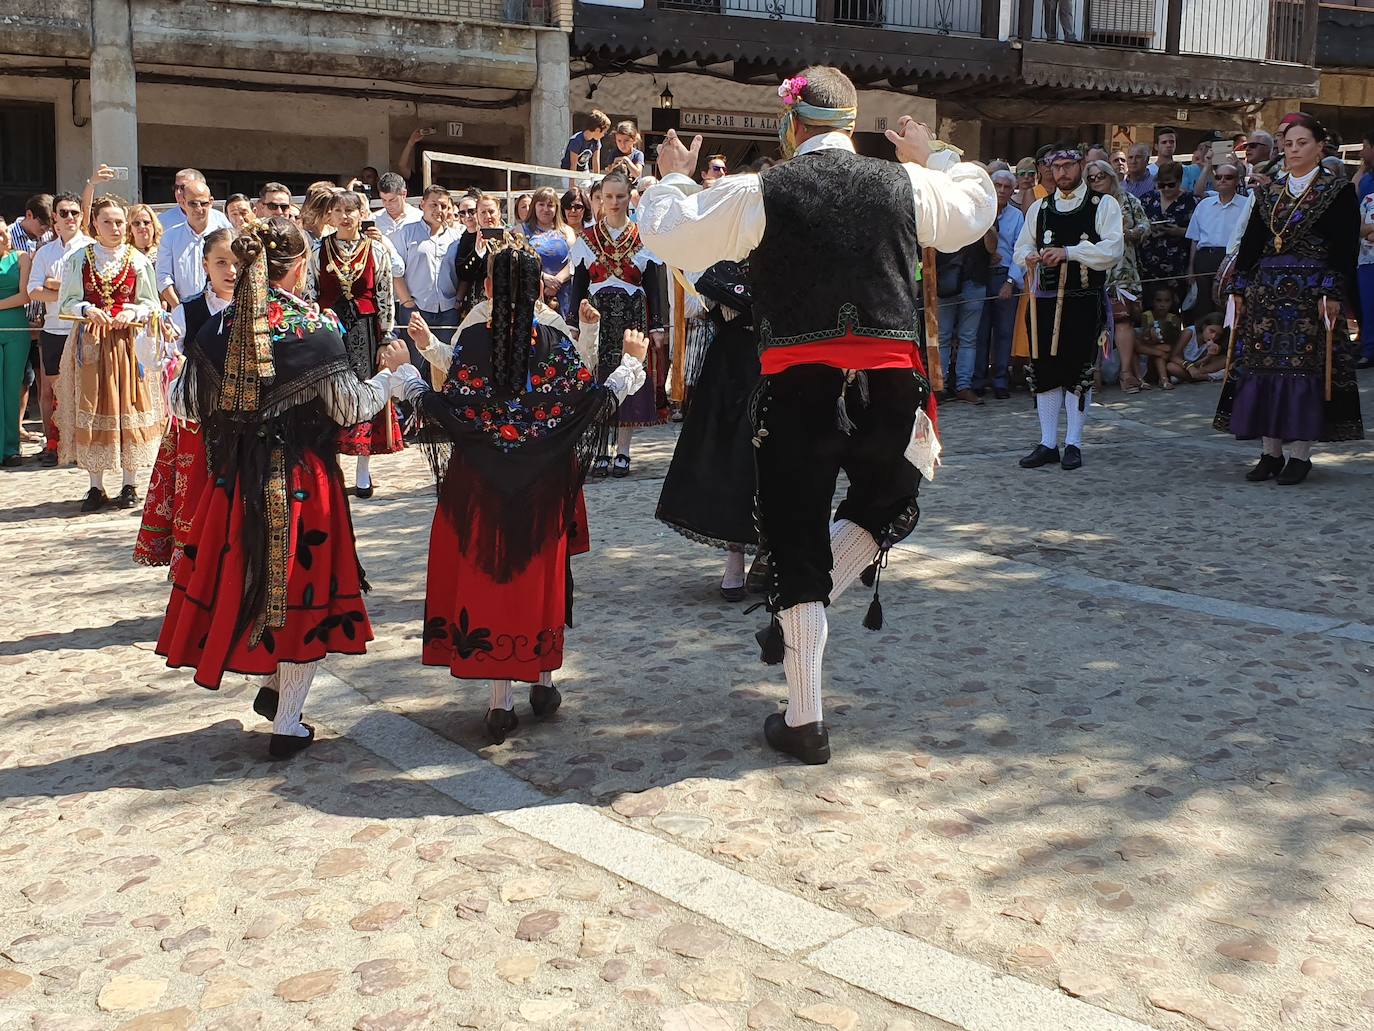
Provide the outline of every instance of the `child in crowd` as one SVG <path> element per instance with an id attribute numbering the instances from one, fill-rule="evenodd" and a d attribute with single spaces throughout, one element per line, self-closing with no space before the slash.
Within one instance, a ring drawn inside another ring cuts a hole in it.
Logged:
<path id="1" fill-rule="evenodd" d="M 1177 357 L 1169 361 L 1167 368 L 1169 375 L 1181 382 L 1203 382 L 1219 380 L 1224 376 L 1226 359 L 1223 341 L 1225 333 L 1221 314 L 1214 313 L 1206 316 L 1194 327 L 1184 330 Z"/>
<path id="2" fill-rule="evenodd" d="M 625 120 L 615 125 L 614 138 L 616 149 L 612 156 L 616 163 L 624 162 L 622 167 L 627 173 L 632 184 L 643 174 L 645 162 L 644 154 L 640 148 L 641 140 L 640 134 L 634 122 L 630 120 Z"/>
<path id="3" fill-rule="evenodd" d="M 561 165 L 565 169 L 574 171 L 599 173 L 601 169 L 601 154 L 602 140 L 611 125 L 609 117 L 601 110 L 593 110 L 587 117 L 583 129 L 569 139 Z"/>
<path id="4" fill-rule="evenodd" d="M 1156 287 L 1151 295 L 1150 309 L 1142 313 L 1136 340 L 1136 353 L 1148 358 L 1157 375 L 1162 389 L 1169 390 L 1175 388 L 1169 376 L 1168 363 L 1177 357 L 1184 331 L 1182 320 L 1175 312 L 1176 300 L 1173 288 L 1167 284 Z"/>

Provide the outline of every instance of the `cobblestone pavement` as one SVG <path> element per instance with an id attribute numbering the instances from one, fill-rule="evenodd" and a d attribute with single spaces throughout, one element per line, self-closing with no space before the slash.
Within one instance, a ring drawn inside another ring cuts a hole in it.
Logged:
<path id="1" fill-rule="evenodd" d="M 778 759 L 760 741 L 761 720 L 785 695 L 778 670 L 759 665 L 751 633 L 761 622 L 715 594 L 721 556 L 677 537 L 651 518 L 675 429 L 644 434 L 631 478 L 588 487 L 594 552 L 577 561 L 578 603 L 557 717 L 490 748 L 480 733 L 485 690 L 418 666 L 419 619 L 432 497 L 418 453 L 376 460 L 377 496 L 353 506 L 378 640 L 367 657 L 333 659 L 316 709 L 322 741 L 290 764 L 263 763 L 267 726 L 251 715 L 248 677 L 204 693 L 151 654 L 167 592 L 161 574 L 129 561 L 137 519 L 128 513 L 76 516 L 84 476 L 27 466 L 0 477 L 0 550 L 10 566 L 0 658 L 0 913 L 0 1030 L 570 1028 L 666 1031 L 1095 1027 L 1364 1029 L 1374 1025 L 1374 623 L 1366 530 L 1374 494 L 1374 441 L 1320 448 L 1310 482 L 1295 490 L 1241 481 L 1254 452 L 1208 430 L 1214 387 L 1124 397 L 1111 391 L 1093 412 L 1080 472 L 1017 469 L 1038 432 L 1027 397 L 942 411 L 948 464 L 922 495 L 922 523 L 884 575 L 884 630 L 863 631 L 861 587 L 832 607 L 826 704 L 836 759 L 817 769 Z M 635 860 L 543 830 L 558 825 L 626 831 L 627 850 L 719 873 L 691 885 L 634 875 Z M 821 950 L 770 945 L 769 899 L 781 926 L 801 912 L 860 929 Z M 713 878 L 730 893 L 749 883 L 765 901 L 742 915 L 710 915 Z M 845 944 L 881 930 L 894 949 L 856 973 Z M 937 959 L 904 968 L 906 942 Z M 947 981 L 968 998 L 940 1002 Z M 492 776 L 494 802 L 472 786 Z"/>

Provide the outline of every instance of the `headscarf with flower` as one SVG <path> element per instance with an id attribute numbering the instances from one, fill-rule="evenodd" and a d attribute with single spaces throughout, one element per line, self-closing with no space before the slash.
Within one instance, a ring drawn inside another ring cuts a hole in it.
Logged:
<path id="1" fill-rule="evenodd" d="M 857 118 L 857 107 L 832 108 L 822 107 L 808 103 L 801 98 L 809 82 L 803 75 L 783 80 L 777 92 L 784 108 L 778 131 L 783 157 L 790 158 L 797 152 L 796 126 L 799 121 L 808 126 L 821 127 L 834 131 L 853 132 Z"/>

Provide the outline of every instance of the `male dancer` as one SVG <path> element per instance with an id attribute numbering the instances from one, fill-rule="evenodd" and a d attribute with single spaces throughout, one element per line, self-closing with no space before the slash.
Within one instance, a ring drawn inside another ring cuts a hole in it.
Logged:
<path id="1" fill-rule="evenodd" d="M 1024 469 L 1056 464 L 1066 471 L 1081 467 L 1082 431 L 1091 394 L 1098 343 L 1104 326 L 1106 274 L 1123 256 L 1123 226 L 1121 206 L 1111 195 L 1094 193 L 1084 182 L 1082 154 L 1074 147 L 1058 146 L 1047 156 L 1057 189 L 1053 195 L 1031 205 L 1014 251 L 1013 262 L 1025 266 L 1034 292 L 1030 321 L 1031 357 L 1027 379 L 1034 394 L 1043 436 L 1039 445 L 1019 463 Z M 1062 406 L 1068 413 L 1063 459 L 1058 448 L 1058 412 Z"/>
<path id="2" fill-rule="evenodd" d="M 834 67 L 811 67 L 782 85 L 784 111 L 779 133 L 787 160 L 759 175 L 728 176 L 702 193 L 691 179 L 702 143 L 698 136 L 689 150 L 671 131 L 658 156 L 662 180 L 642 197 L 638 221 L 645 244 L 667 263 L 690 272 L 749 256 L 762 378 L 753 402 L 760 544 L 772 552 L 767 604 L 774 621 L 760 636 L 766 662 L 783 662 L 788 683 L 789 707 L 765 720 L 768 744 L 809 764 L 826 763 L 831 752 L 821 710 L 821 663 L 827 635 L 826 607 L 870 565 L 884 566 L 889 548 L 909 534 L 917 521 L 918 468 L 905 457 L 909 448 L 932 444 L 933 424 L 920 408 L 933 405 L 919 347 L 919 297 L 914 275 L 924 245 L 951 253 L 981 237 L 994 221 L 997 200 L 987 172 L 972 164 L 954 164 L 946 174 L 927 168 L 932 143 L 927 129 L 906 116 L 887 134 L 901 163 L 858 156 L 851 141 L 858 110 L 854 84 Z M 850 488 L 830 528 L 831 501 L 840 469 L 847 473 Z M 881 626 L 877 592 L 865 625 Z"/>

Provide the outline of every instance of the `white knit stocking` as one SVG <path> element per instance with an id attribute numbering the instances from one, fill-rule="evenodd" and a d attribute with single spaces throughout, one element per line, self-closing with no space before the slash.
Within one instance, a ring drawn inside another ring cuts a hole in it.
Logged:
<path id="1" fill-rule="evenodd" d="M 372 483 L 370 475 L 370 456 L 364 455 L 360 455 L 356 457 L 356 466 L 355 483 L 356 487 L 363 489 L 370 487 Z"/>
<path id="2" fill-rule="evenodd" d="M 1289 453 L 1291 457 L 1302 461 L 1306 461 L 1310 460 L 1313 445 L 1313 441 L 1292 441 L 1289 446 Z"/>
<path id="3" fill-rule="evenodd" d="M 617 455 L 623 455 L 629 458 L 631 451 L 631 444 L 634 431 L 633 427 L 619 427 L 617 431 Z"/>
<path id="4" fill-rule="evenodd" d="M 89 485 L 92 488 L 103 490 L 103 472 L 88 471 Z"/>
<path id="5" fill-rule="evenodd" d="M 782 610 L 779 614 L 785 645 L 783 666 L 788 686 L 789 701 L 785 717 L 788 725 L 795 727 L 822 720 L 822 660 L 828 633 L 828 627 L 825 606 L 819 602 L 807 602 Z"/>
<path id="6" fill-rule="evenodd" d="M 1092 393 L 1090 389 L 1085 395 L 1083 408 L 1079 409 L 1079 398 L 1071 392 L 1065 392 L 1065 405 L 1067 421 L 1067 427 L 1065 439 L 1065 444 L 1081 448 L 1083 431 L 1086 419 L 1087 409 L 1092 403 Z"/>
<path id="7" fill-rule="evenodd" d="M 122 471 L 122 486 L 127 487 L 136 486 L 137 480 L 137 470 L 133 469 L 126 469 Z"/>
<path id="8" fill-rule="evenodd" d="M 1042 433 L 1041 445 L 1051 449 L 1058 449 L 1058 416 L 1063 404 L 1065 391 L 1061 387 L 1036 394 L 1036 406 Z"/>
<path id="9" fill-rule="evenodd" d="M 745 556 L 744 551 L 728 550 L 726 554 L 726 561 L 724 573 L 721 582 L 721 588 L 735 588 L 742 587 L 745 582 Z"/>
<path id="10" fill-rule="evenodd" d="M 876 542 L 869 532 L 855 523 L 842 519 L 834 522 L 831 527 L 832 574 L 831 603 L 835 601 L 856 581 L 863 569 L 873 562 L 878 550 Z"/>
<path id="11" fill-rule="evenodd" d="M 276 717 L 273 722 L 273 733 L 278 735 L 306 737 L 310 734 L 301 723 L 301 716 L 319 661 L 304 664 L 288 663 L 279 663 L 276 673 L 280 698 Z"/>
<path id="12" fill-rule="evenodd" d="M 491 696 L 489 708 L 496 709 L 513 710 L 515 705 L 515 689 L 514 684 L 510 679 L 504 680 L 491 680 Z"/>
<path id="13" fill-rule="evenodd" d="M 1262 444 L 1263 454 L 1277 458 L 1283 458 L 1282 439 L 1274 437 L 1262 437 Z"/>

